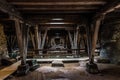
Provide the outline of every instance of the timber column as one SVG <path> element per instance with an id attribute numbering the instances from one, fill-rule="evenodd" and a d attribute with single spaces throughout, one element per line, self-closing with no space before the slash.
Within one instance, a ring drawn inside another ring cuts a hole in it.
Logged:
<path id="1" fill-rule="evenodd" d="M 35 46 L 36 52 L 34 53 L 39 54 L 41 52 L 37 50 L 40 49 L 40 43 L 39 36 L 40 38 L 39 33 L 39 29 L 37 24 L 34 29 L 35 29 Z"/>
<path id="2" fill-rule="evenodd" d="M 78 46 L 78 39 L 79 31 L 79 27 L 77 27 L 74 31 L 74 35 L 72 36 L 69 30 L 68 32 L 68 36 L 70 41 L 72 52 L 73 55 L 74 53 L 74 57 L 77 57 L 77 54 L 78 50 L 77 52 Z"/>
<path id="3" fill-rule="evenodd" d="M 89 63 L 87 63 L 86 68 L 87 66 L 87 71 L 90 73 L 94 73 L 92 74 L 100 72 L 99 71 L 97 66 L 98 65 L 94 63 L 94 58 L 96 46 L 98 38 L 99 29 L 101 24 L 101 22 L 103 18 L 103 16 L 99 18 L 95 21 L 95 25 L 93 26 L 95 26 L 94 33 L 92 37 L 92 41 L 91 48 L 90 48 L 87 49 L 91 51 L 87 51 L 89 52 Z M 87 43 L 89 44 L 89 42 Z M 89 47 L 89 45 L 87 46 Z M 90 40 L 90 39 L 89 38 L 89 40 Z"/>
<path id="4" fill-rule="evenodd" d="M 29 27 L 24 24 L 23 25 L 22 23 L 20 27 L 20 22 L 18 19 L 15 19 L 15 26 L 17 39 L 18 43 L 19 49 L 21 56 L 22 60 L 21 58 L 21 64 L 18 68 L 18 69 L 17 73 L 20 74 L 27 74 L 29 70 L 29 65 L 27 64 L 26 63 L 27 51 L 28 41 Z"/>

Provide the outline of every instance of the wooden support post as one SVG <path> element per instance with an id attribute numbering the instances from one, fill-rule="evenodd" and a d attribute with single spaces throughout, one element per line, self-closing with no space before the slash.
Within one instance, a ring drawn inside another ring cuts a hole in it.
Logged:
<path id="1" fill-rule="evenodd" d="M 83 40 L 85 51 L 87 54 L 87 40 L 85 34 L 83 36 Z"/>
<path id="2" fill-rule="evenodd" d="M 74 46 L 76 50 L 78 47 L 78 37 L 79 31 L 79 27 L 77 27 L 77 28 L 74 34 L 75 34 L 74 37 L 75 38 L 74 41 Z"/>
<path id="3" fill-rule="evenodd" d="M 100 18 L 96 20 L 95 25 L 95 29 L 92 39 L 92 47 L 91 45 L 92 49 L 91 49 L 90 62 L 92 62 L 93 64 L 94 60 L 94 55 L 95 51 L 98 38 L 99 29 L 101 22 L 101 18 Z"/>
<path id="4" fill-rule="evenodd" d="M 28 34 L 29 28 L 25 26 L 22 26 L 23 30 L 21 30 L 20 25 L 20 23 L 18 19 L 15 19 L 15 26 L 17 38 L 18 44 L 20 51 L 20 55 L 21 53 L 22 60 L 21 64 L 26 64 L 27 48 L 28 38 Z"/>
<path id="5" fill-rule="evenodd" d="M 12 48 L 14 48 L 16 39 L 16 36 L 13 36 L 12 43 Z"/>
<path id="6" fill-rule="evenodd" d="M 21 75 L 26 74 L 29 72 L 29 65 L 27 64 L 26 63 L 27 52 L 28 38 L 29 30 L 28 26 L 23 25 L 25 26 L 21 26 L 21 28 L 20 29 L 20 24 L 18 19 L 15 19 L 15 26 L 17 38 L 18 44 L 20 51 L 22 59 L 21 61 L 21 65 L 19 67 L 18 65 L 17 73 Z M 22 30 L 21 31 L 21 29 L 22 29 Z"/>
<path id="7" fill-rule="evenodd" d="M 40 49 L 39 36 L 38 25 L 36 25 L 35 28 L 35 39 L 36 45 L 36 49 Z M 36 51 L 36 54 L 39 54 L 39 51 Z"/>
<path id="8" fill-rule="evenodd" d="M 13 51 L 12 52 L 13 49 L 11 45 L 12 45 L 11 41 L 12 43 L 11 39 L 11 35 L 8 35 L 7 38 L 7 45 L 8 53 L 12 53 Z"/>
<path id="9" fill-rule="evenodd" d="M 41 31 L 38 32 L 39 38 L 38 36 L 39 40 L 39 44 L 41 48 L 42 40 L 41 36 L 42 38 Z"/>
<path id="10" fill-rule="evenodd" d="M 74 45 L 73 44 L 72 36 L 69 30 L 68 33 L 69 38 L 71 46 L 72 50 Z"/>
<path id="11" fill-rule="evenodd" d="M 45 41 L 47 34 L 48 29 L 47 31 L 46 29 L 42 40 L 41 49 L 43 49 L 45 44 Z"/>
<path id="12" fill-rule="evenodd" d="M 30 31 L 30 35 L 33 47 L 35 50 L 35 41 L 34 36 Z"/>
<path id="13" fill-rule="evenodd" d="M 86 70 L 90 73 L 95 74 L 95 73 L 99 73 L 99 71 L 97 66 L 98 65 L 94 63 L 94 55 L 96 47 L 98 37 L 99 29 L 101 22 L 102 18 L 98 18 L 95 23 L 95 27 L 94 31 L 95 29 L 92 39 L 92 44 L 91 49 L 90 48 L 89 44 L 90 46 L 90 44 L 87 40 L 88 45 L 88 49 L 89 58 L 89 63 L 86 64 L 86 68 L 87 66 Z M 91 50 L 90 52 L 89 50 L 90 50 Z"/>
<path id="14" fill-rule="evenodd" d="M 73 40 L 74 44 L 72 45 L 74 45 L 74 49 L 78 49 L 78 38 L 79 28 L 78 26 L 74 32 L 74 42 Z M 77 52 L 79 51 L 74 50 L 76 51 L 73 51 L 76 57 L 77 57 Z"/>
<path id="15" fill-rule="evenodd" d="M 91 40 L 90 27 L 88 26 L 86 26 L 86 33 L 87 37 L 86 41 L 87 45 L 87 51 L 89 58 L 89 63 L 91 59 Z"/>
<path id="16" fill-rule="evenodd" d="M 22 39 L 22 35 L 20 27 L 20 23 L 18 19 L 15 19 L 15 26 L 17 39 L 19 49 L 21 57 L 24 55 L 23 52 L 23 48 Z"/>
<path id="17" fill-rule="evenodd" d="M 74 35 L 73 38 L 74 36 L 73 44 L 75 50 L 76 44 L 76 30 L 74 30 Z"/>
<path id="18" fill-rule="evenodd" d="M 22 34 L 23 40 L 23 60 L 25 64 L 26 62 L 27 53 L 28 43 L 28 39 L 29 31 L 29 27 L 24 24 L 23 27 L 22 33 L 24 34 Z"/>

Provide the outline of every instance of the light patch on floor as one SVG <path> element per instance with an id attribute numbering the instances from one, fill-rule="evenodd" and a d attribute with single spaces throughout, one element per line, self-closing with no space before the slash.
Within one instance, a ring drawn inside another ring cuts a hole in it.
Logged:
<path id="1" fill-rule="evenodd" d="M 47 80 L 64 80 L 65 77 L 65 80 L 72 80 L 76 78 L 77 77 L 79 77 L 79 75 L 85 75 L 85 71 L 84 68 L 79 66 L 80 67 L 69 67 L 71 66 L 67 67 L 53 67 L 47 66 L 43 66 L 39 68 L 35 71 L 37 71 L 44 74 L 44 76 L 46 79 Z"/>
<path id="2" fill-rule="evenodd" d="M 86 72 L 85 67 L 81 67 L 79 63 L 64 63 L 66 67 L 51 67 L 51 66 L 50 62 L 49 64 L 42 64 L 42 66 L 35 71 L 31 72 L 27 75 L 26 76 L 16 77 L 13 79 L 8 79 L 11 80 L 120 80 L 120 66 L 111 64 L 98 64 L 98 66 L 101 72 L 100 74 L 90 74 Z M 47 66 L 48 65 L 50 66 Z"/>

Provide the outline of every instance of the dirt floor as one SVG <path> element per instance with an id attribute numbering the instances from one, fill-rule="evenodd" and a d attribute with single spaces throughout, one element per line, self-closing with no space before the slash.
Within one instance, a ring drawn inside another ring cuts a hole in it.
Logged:
<path id="1" fill-rule="evenodd" d="M 98 74 L 91 74 L 87 73 L 84 66 L 81 67 L 79 63 L 64 63 L 65 67 L 51 67 L 51 64 L 50 63 L 46 64 L 48 63 L 42 63 L 44 64 L 40 64 L 40 68 L 38 68 L 38 69 L 34 71 L 29 73 L 28 75 L 20 77 L 13 77 L 10 79 L 7 80 L 120 80 L 120 66 L 118 66 L 111 64 L 98 64 L 99 70 L 102 72 Z"/>

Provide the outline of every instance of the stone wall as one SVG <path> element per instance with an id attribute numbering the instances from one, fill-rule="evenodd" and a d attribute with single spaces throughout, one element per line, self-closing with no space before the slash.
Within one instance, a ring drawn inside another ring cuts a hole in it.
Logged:
<path id="1" fill-rule="evenodd" d="M 4 53 L 7 51 L 7 43 L 5 34 L 4 33 L 4 32 L 3 28 L 4 30 L 3 25 L 0 24 L 0 61 L 3 54 Z M 0 63 L 1 65 L 1 60 Z"/>
<path id="2" fill-rule="evenodd" d="M 106 24 L 102 25 L 101 28 L 101 43 L 102 45 L 100 53 L 100 57 L 105 59 L 109 59 L 112 63 L 116 63 L 120 62 L 120 22 L 117 21 L 120 21 L 120 20 L 116 20 L 112 21 L 112 20 L 109 22 L 106 21 Z"/>

